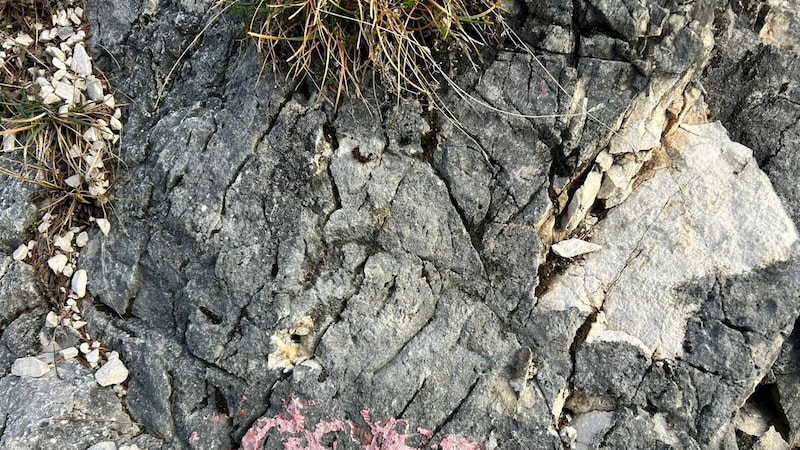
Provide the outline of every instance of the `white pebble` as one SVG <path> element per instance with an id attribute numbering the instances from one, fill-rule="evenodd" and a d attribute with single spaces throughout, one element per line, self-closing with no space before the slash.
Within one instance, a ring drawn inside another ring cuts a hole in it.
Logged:
<path id="1" fill-rule="evenodd" d="M 85 246 L 88 243 L 89 239 L 88 233 L 86 231 L 82 231 L 76 238 L 75 241 L 76 245 L 81 248 Z"/>
<path id="2" fill-rule="evenodd" d="M 96 222 L 102 233 L 107 237 L 110 231 L 110 223 L 107 219 L 103 218 L 98 218 L 97 217 Z"/>
<path id="3" fill-rule="evenodd" d="M 82 179 L 81 181 L 81 177 L 79 174 L 75 174 L 65 179 L 65 184 L 73 188 L 76 188 L 80 186 Z"/>
<path id="4" fill-rule="evenodd" d="M 27 47 L 34 43 L 34 39 L 26 33 L 22 33 L 14 39 L 17 44 Z"/>
<path id="5" fill-rule="evenodd" d="M 67 68 L 64 62 L 60 59 L 56 57 L 52 57 L 52 63 L 57 69 L 62 70 L 66 70 Z"/>
<path id="6" fill-rule="evenodd" d="M 121 121 L 117 118 L 113 116 L 112 116 L 109 123 L 112 129 L 119 131 L 122 129 L 122 125 Z"/>
<path id="7" fill-rule="evenodd" d="M 85 450 L 118 450 L 117 446 L 116 445 L 113 441 L 104 441 L 95 444 Z"/>
<path id="8" fill-rule="evenodd" d="M 15 135 L 13 134 L 8 134 L 3 136 L 2 149 L 4 152 L 8 152 L 13 150 L 16 144 L 15 139 Z"/>
<path id="9" fill-rule="evenodd" d="M 81 43 L 75 45 L 73 51 L 71 69 L 79 75 L 86 76 L 90 75 L 92 72 L 92 68 L 91 61 L 84 47 Z"/>
<path id="10" fill-rule="evenodd" d="M 24 260 L 27 256 L 29 250 L 27 245 L 23 244 L 22 244 L 14 251 L 12 256 L 15 261 L 20 261 Z"/>
<path id="11" fill-rule="evenodd" d="M 55 90 L 54 93 L 68 103 L 74 103 L 74 88 L 71 84 L 59 81 L 54 80 L 52 84 Z"/>
<path id="12" fill-rule="evenodd" d="M 71 231 L 69 231 L 63 235 L 54 237 L 53 245 L 57 247 L 63 251 L 68 253 L 74 251 L 71 244 L 73 239 L 74 235 Z"/>
<path id="13" fill-rule="evenodd" d="M 61 254 L 56 254 L 56 255 L 48 259 L 48 265 L 54 273 L 58 274 L 62 273 L 63 270 L 67 263 L 68 259 L 65 255 Z"/>
<path id="14" fill-rule="evenodd" d="M 75 272 L 72 278 L 71 287 L 72 291 L 80 298 L 85 296 L 86 292 L 86 287 L 88 280 L 88 275 L 85 269 L 80 269 Z"/>
<path id="15" fill-rule="evenodd" d="M 123 362 L 119 358 L 110 360 L 105 364 L 95 373 L 95 377 L 98 383 L 102 386 L 107 386 L 124 382 L 127 378 L 129 373 Z"/>
<path id="16" fill-rule="evenodd" d="M 87 142 L 93 142 L 101 139 L 101 135 L 99 131 L 96 127 L 92 126 L 93 127 L 86 128 L 88 129 L 84 132 L 83 137 Z"/>
<path id="17" fill-rule="evenodd" d="M 98 102 L 103 102 L 105 98 L 104 99 L 104 94 L 102 82 L 94 76 L 88 76 L 86 82 L 86 91 L 88 96 L 90 100 Z"/>
<path id="18" fill-rule="evenodd" d="M 65 359 L 71 359 L 77 357 L 79 353 L 78 348 L 77 350 L 74 346 L 62 350 L 59 352 L 61 356 Z"/>
<path id="19" fill-rule="evenodd" d="M 88 354 L 90 351 L 90 347 L 89 343 L 85 342 L 84 342 L 80 344 L 79 348 L 82 354 Z"/>
<path id="20" fill-rule="evenodd" d="M 95 349 L 99 348 L 101 344 L 100 343 L 99 341 L 94 341 L 93 343 L 92 341 L 91 347 Z"/>
<path id="21" fill-rule="evenodd" d="M 73 265 L 69 264 L 67 264 L 62 271 L 62 275 L 66 277 L 70 277 L 73 275 L 74 271 L 75 270 Z"/>
<path id="22" fill-rule="evenodd" d="M 48 364 L 34 357 L 25 357 L 16 359 L 11 368 L 11 374 L 22 377 L 23 376 L 38 378 L 49 372 L 50 368 Z"/>
<path id="23" fill-rule="evenodd" d="M 54 311 L 50 311 L 47 315 L 46 317 L 46 321 L 45 323 L 46 327 L 51 328 L 58 326 L 59 322 L 59 317 Z"/>
<path id="24" fill-rule="evenodd" d="M 571 238 L 552 245 L 552 251 L 559 256 L 566 258 L 571 258 L 600 250 L 602 247 L 599 245 L 581 240 L 576 238 Z"/>
<path id="25" fill-rule="evenodd" d="M 87 362 L 91 363 L 95 363 L 99 361 L 100 356 L 99 351 L 98 349 L 95 349 L 86 354 L 86 358 Z"/>
<path id="26" fill-rule="evenodd" d="M 87 323 L 87 322 L 77 320 L 79 321 L 73 321 L 72 326 L 73 329 L 78 330 L 84 327 Z"/>

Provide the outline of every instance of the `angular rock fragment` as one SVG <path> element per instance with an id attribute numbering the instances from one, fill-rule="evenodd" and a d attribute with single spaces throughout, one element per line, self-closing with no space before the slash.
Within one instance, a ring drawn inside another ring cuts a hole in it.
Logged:
<path id="1" fill-rule="evenodd" d="M 41 377 L 50 371 L 50 368 L 48 364 L 35 357 L 23 357 L 15 360 L 11 368 L 11 374 L 22 377 L 30 377 L 37 378 Z"/>
<path id="2" fill-rule="evenodd" d="M 554 253 L 564 258 L 572 258 L 589 253 L 595 252 L 601 250 L 602 246 L 576 238 L 571 238 L 552 245 L 551 248 Z"/>
<path id="3" fill-rule="evenodd" d="M 86 288 L 88 280 L 88 275 L 85 269 L 79 269 L 73 274 L 71 282 L 71 291 L 79 298 L 83 298 L 86 294 Z"/>
<path id="4" fill-rule="evenodd" d="M 115 359 L 111 359 L 107 362 L 95 372 L 95 378 L 101 386 L 107 386 L 122 383 L 128 378 L 129 372 L 122 361 L 116 357 Z"/>

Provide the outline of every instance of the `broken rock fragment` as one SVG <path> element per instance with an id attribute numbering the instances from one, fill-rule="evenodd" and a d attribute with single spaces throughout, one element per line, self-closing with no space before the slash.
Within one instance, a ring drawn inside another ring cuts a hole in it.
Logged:
<path id="1" fill-rule="evenodd" d="M 22 377 L 29 377 L 38 378 L 44 375 L 50 371 L 48 364 L 35 357 L 25 357 L 16 359 L 11 368 L 11 374 Z"/>
<path id="2" fill-rule="evenodd" d="M 552 250 L 555 254 L 564 258 L 573 258 L 582 255 L 600 250 L 602 246 L 576 238 L 571 238 L 552 245 Z"/>

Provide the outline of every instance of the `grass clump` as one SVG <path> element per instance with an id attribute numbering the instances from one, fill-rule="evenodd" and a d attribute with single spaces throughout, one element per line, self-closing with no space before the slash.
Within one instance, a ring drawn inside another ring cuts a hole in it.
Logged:
<path id="1" fill-rule="evenodd" d="M 223 0 L 238 15 L 248 18 L 248 35 L 258 39 L 258 47 L 273 63 L 276 69 L 279 61 L 289 62 L 291 76 L 297 79 L 307 78 L 316 84 L 321 93 L 327 87 L 334 89 L 337 105 L 344 93 L 361 97 L 360 87 L 370 74 L 377 75 L 386 87 L 396 95 L 417 94 L 433 97 L 438 85 L 437 79 L 449 79 L 434 59 L 436 50 L 447 50 L 469 58 L 477 52 L 478 47 L 499 38 L 502 21 L 502 0 L 282 0 L 251 2 Z"/>

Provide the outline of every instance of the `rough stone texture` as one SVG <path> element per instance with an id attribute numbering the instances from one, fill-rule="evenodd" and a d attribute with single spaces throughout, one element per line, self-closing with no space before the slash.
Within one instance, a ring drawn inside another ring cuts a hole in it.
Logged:
<path id="1" fill-rule="evenodd" d="M 84 368 L 73 359 L 60 364 L 57 371 L 53 370 L 41 378 L 8 376 L 0 379 L 0 416 L 4 417 L 3 433 L 0 437 L 0 448 L 33 449 L 48 448 L 56 445 L 60 448 L 82 450 L 100 441 L 111 440 L 126 441 L 140 432 L 139 428 L 123 410 L 121 402 L 111 390 L 101 388 L 96 384 L 90 371 Z"/>
<path id="2" fill-rule="evenodd" d="M 737 434 L 730 420 L 775 359 L 800 304 L 796 233 L 768 182 L 742 146 L 729 142 L 719 125 L 676 127 L 675 116 L 692 105 L 689 85 L 711 53 L 715 2 L 533 0 L 516 4 L 522 38 L 546 52 L 536 60 L 524 52 L 485 51 L 485 70 L 457 74 L 457 81 L 481 102 L 519 115 L 500 114 L 446 92 L 453 122 L 414 100 L 375 105 L 347 99 L 336 112 L 316 102 L 310 84 L 288 85 L 284 75 L 263 71 L 253 47 L 240 42 L 241 24 L 224 15 L 177 66 L 161 100 L 157 94 L 174 62 L 211 17 L 210 1 L 92 2 L 87 9 L 94 33 L 89 51 L 117 89 L 128 96 L 122 154 L 126 169 L 118 183 L 111 235 L 96 233 L 80 254 L 95 304 L 81 308 L 91 333 L 117 352 L 130 371 L 124 411 L 143 428 L 131 442 L 149 449 L 184 447 L 192 438 L 196 449 L 234 447 L 258 416 L 277 413 L 290 393 L 316 401 L 321 414 L 339 414 L 355 421 L 366 407 L 377 417 L 400 416 L 441 436 L 451 432 L 504 449 L 562 448 L 558 430 L 570 416 L 583 448 L 735 447 Z M 313 358 L 285 373 L 267 368 L 271 337 L 285 329 Z M 570 266 L 548 257 L 550 245 L 574 229 L 604 247 Z M 44 311 L 19 315 L 11 325 L 40 327 Z M 9 352 L 33 343 L 5 330 L 2 341 Z M 301 333 L 290 331 L 307 316 L 314 323 Z M 583 223 L 567 205 L 578 196 Z M 19 430 L 6 428 L 1 439 L 18 439 Z M 600 105 L 591 118 L 576 113 Z M 272 438 L 266 448 L 283 448 Z"/>
<path id="3" fill-rule="evenodd" d="M 36 208 L 31 201 L 34 187 L 27 183 L 0 175 L 0 251 L 9 254 L 21 244 L 23 235 L 29 222 L 33 220 Z"/>
<path id="4" fill-rule="evenodd" d="M 796 179 L 800 162 L 800 53 L 797 21 L 800 9 L 796 2 L 770 1 L 766 2 L 733 2 L 719 9 L 716 20 L 717 50 L 701 80 L 707 91 L 707 101 L 723 124 L 730 130 L 732 138 L 752 148 L 759 164 L 768 175 L 791 217 L 800 227 L 800 190 Z M 787 442 L 800 433 L 800 397 L 798 382 L 797 326 L 795 331 L 787 340 L 771 372 L 763 381 L 765 388 L 774 389 L 774 395 L 760 396 L 756 400 L 768 409 L 779 411 L 777 419 L 767 416 L 783 431 Z"/>

